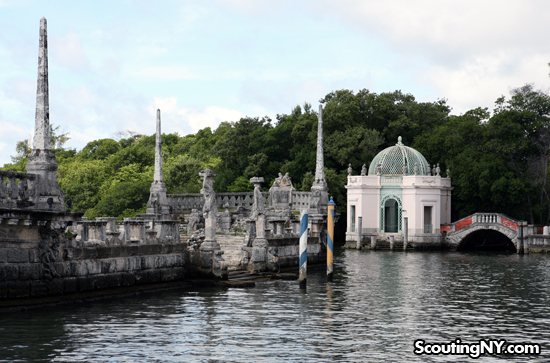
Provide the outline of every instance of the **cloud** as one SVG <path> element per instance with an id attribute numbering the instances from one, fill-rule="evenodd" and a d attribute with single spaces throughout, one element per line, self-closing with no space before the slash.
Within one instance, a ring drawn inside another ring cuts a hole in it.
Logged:
<path id="1" fill-rule="evenodd" d="M 187 134 L 190 132 L 195 133 L 204 128 L 209 127 L 213 130 L 217 128 L 220 123 L 226 121 L 237 121 L 244 116 L 240 111 L 214 106 L 210 106 L 200 111 L 182 108 L 177 108 L 177 97 L 170 97 L 166 98 L 155 98 L 148 109 L 149 113 L 156 116 L 156 110 L 161 109 L 161 115 L 163 132 L 166 132 L 167 129 L 176 131 L 183 135 Z"/>
<path id="2" fill-rule="evenodd" d="M 508 91 L 513 88 L 517 88 L 527 83 L 534 83 L 537 88 L 550 87 L 550 80 L 547 75 L 548 71 L 547 63 L 550 58 L 550 52 L 545 55 L 534 55 L 530 57 L 520 58 L 513 57 L 507 54 L 503 54 L 492 56 L 480 56 L 464 62 L 460 67 L 454 68 L 439 66 L 432 68 L 424 73 L 423 77 L 449 99 L 449 105 L 461 105 L 453 109 L 453 114 L 460 114 L 477 107 L 487 107 L 491 110 L 497 98 L 502 95 L 509 96 Z"/>

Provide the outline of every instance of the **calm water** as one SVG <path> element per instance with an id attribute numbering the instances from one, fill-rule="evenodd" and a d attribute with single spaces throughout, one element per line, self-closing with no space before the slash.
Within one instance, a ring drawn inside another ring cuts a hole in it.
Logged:
<path id="1" fill-rule="evenodd" d="M 466 356 L 414 356 L 413 341 L 422 338 L 428 342 L 450 342 L 457 338 L 469 343 L 488 338 L 506 339 L 510 343 L 530 342 L 542 344 L 542 356 L 484 356 L 476 361 L 488 362 L 529 360 L 539 362 L 550 362 L 550 257 L 494 254 L 370 252 L 337 251 L 335 277 L 333 283 L 326 283 L 324 271 L 309 271 L 307 292 L 300 292 L 297 281 L 273 281 L 257 283 L 256 288 L 178 290 L 7 314 L 0 316 L 0 362 L 261 362 L 414 362 L 475 361 Z"/>

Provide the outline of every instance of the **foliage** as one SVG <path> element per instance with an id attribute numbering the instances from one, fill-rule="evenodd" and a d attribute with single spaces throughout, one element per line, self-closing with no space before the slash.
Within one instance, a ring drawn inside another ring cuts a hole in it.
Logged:
<path id="1" fill-rule="evenodd" d="M 447 168 L 451 170 L 453 187 L 452 216 L 455 220 L 474 212 L 501 212 L 517 218 L 539 223 L 550 223 L 550 200 L 548 186 L 548 159 L 550 155 L 550 96 L 545 92 L 536 90 L 532 84 L 512 90 L 510 97 L 499 97 L 492 112 L 485 108 L 476 108 L 458 116 L 449 114 L 451 109 L 445 99 L 428 102 L 418 102 L 413 95 L 397 91 L 378 94 L 365 89 L 354 92 L 350 90 L 335 90 L 319 101 L 323 105 L 325 174 L 330 194 L 334 199 L 340 212 L 345 211 L 348 164 L 358 173 L 364 163 L 368 167 L 374 156 L 384 148 L 394 145 L 400 135 L 404 143 L 417 149 L 433 164 L 439 163 L 444 175 Z M 318 114 L 309 103 L 295 106 L 288 114 L 278 114 L 274 123 L 269 117 L 248 117 L 223 122 L 215 129 L 207 127 L 192 135 L 162 134 L 164 180 L 169 193 L 198 193 L 203 185 L 198 171 L 211 167 L 217 174 L 214 186 L 217 192 L 240 192 L 254 190 L 249 178 L 256 176 L 265 178 L 263 189 L 267 191 L 279 173 L 289 173 L 297 190 L 310 191 L 314 179 L 316 159 Z M 155 150 L 155 135 L 148 136 L 129 131 L 118 132 L 113 139 L 92 140 L 79 151 L 63 148 L 69 136 L 52 125 L 52 145 L 59 165 L 58 178 L 67 200 L 72 200 L 73 209 L 85 212 L 87 217 L 104 216 L 128 217 L 144 212 L 152 180 Z M 19 141 L 16 147 L 16 156 L 1 169 L 25 173 L 29 141 Z"/>

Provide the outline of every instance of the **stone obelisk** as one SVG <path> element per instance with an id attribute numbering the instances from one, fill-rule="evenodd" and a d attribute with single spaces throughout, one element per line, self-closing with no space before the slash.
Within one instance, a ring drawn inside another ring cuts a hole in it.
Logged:
<path id="1" fill-rule="evenodd" d="M 323 112 L 322 105 L 319 106 L 318 123 L 317 152 L 316 157 L 316 164 L 315 179 L 311 188 L 312 193 L 311 197 L 309 214 L 322 214 L 326 215 L 327 211 L 328 197 L 327 184 L 325 178 L 324 168 L 323 143 Z"/>
<path id="2" fill-rule="evenodd" d="M 37 186 L 39 195 L 37 208 L 42 210 L 65 211 L 64 194 L 60 188 L 57 178 L 57 173 L 58 165 L 54 154 L 51 150 L 51 141 L 49 115 L 48 62 L 47 39 L 47 20 L 43 17 L 40 21 L 40 32 L 38 66 L 37 94 L 35 123 L 35 130 L 33 144 L 33 149 L 26 167 L 28 173 L 39 175 L 39 181 Z"/>
<path id="3" fill-rule="evenodd" d="M 151 185 L 150 190 L 150 197 L 147 205 L 146 214 L 165 215 L 169 214 L 169 208 L 167 200 L 167 190 L 164 182 L 163 182 L 162 159 L 161 122 L 160 109 L 157 109 L 156 130 L 155 164 L 154 176 L 154 180 Z"/>

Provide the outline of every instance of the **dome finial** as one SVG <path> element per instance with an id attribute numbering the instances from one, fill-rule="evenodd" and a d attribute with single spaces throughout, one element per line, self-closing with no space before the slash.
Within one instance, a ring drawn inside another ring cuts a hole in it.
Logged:
<path id="1" fill-rule="evenodd" d="M 398 141 L 397 145 L 403 145 L 402 141 L 402 137 L 400 136 L 398 137 Z"/>

